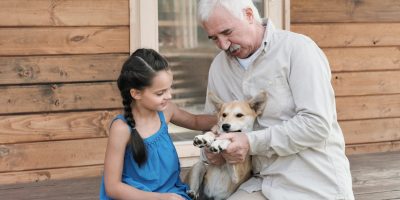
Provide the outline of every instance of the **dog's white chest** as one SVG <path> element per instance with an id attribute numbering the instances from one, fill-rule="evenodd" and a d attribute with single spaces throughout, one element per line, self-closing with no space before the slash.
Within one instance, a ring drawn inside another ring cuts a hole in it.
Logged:
<path id="1" fill-rule="evenodd" d="M 224 199 L 228 198 L 230 194 L 228 186 L 231 185 L 231 178 L 228 173 L 227 167 L 228 166 L 224 165 L 220 167 L 209 166 L 208 170 L 207 171 L 207 184 L 205 184 L 204 193 L 208 196 L 212 196 L 216 200 Z"/>

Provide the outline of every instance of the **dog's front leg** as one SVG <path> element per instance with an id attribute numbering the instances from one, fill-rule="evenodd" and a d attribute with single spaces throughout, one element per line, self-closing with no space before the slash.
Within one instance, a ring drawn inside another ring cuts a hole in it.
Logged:
<path id="1" fill-rule="evenodd" d="M 210 147 L 213 142 L 214 142 L 215 138 L 216 137 L 214 133 L 210 131 L 207 132 L 202 135 L 199 135 L 195 136 L 193 141 L 193 145 L 199 147 L 199 148 L 206 147 Z"/>
<path id="2" fill-rule="evenodd" d="M 227 148 L 231 142 L 230 140 L 224 139 L 218 139 L 214 141 L 211 145 L 209 149 L 210 151 L 214 153 L 218 153 L 222 152 L 222 151 L 227 149 Z"/>
<path id="3" fill-rule="evenodd" d="M 207 169 L 206 165 L 201 161 L 199 161 L 194 165 L 185 177 L 185 178 L 184 182 L 188 184 L 190 189 L 191 190 L 186 191 L 186 192 L 191 198 L 195 200 L 199 198 L 200 192 L 200 188 L 203 181 L 203 179 Z"/>

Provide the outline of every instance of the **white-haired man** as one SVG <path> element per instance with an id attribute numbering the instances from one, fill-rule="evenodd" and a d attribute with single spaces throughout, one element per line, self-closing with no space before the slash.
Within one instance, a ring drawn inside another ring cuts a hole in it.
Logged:
<path id="1" fill-rule="evenodd" d="M 222 136 L 232 141 L 227 150 L 221 154 L 215 155 L 203 150 L 203 156 L 210 164 L 220 164 L 224 162 L 236 163 L 242 161 L 247 153 L 253 156 L 253 177 L 242 185 L 228 200 L 236 200 L 248 199 L 291 200 L 350 200 L 354 199 L 349 163 L 345 155 L 345 145 L 342 132 L 337 121 L 336 109 L 334 92 L 331 83 L 331 74 L 328 61 L 321 49 L 308 37 L 287 31 L 276 30 L 270 20 L 260 19 L 259 14 L 251 0 L 200 0 L 198 4 L 199 19 L 208 36 L 222 50 L 214 59 L 209 70 L 208 91 L 214 93 L 225 101 L 251 98 L 262 90 L 267 91 L 268 96 L 267 105 L 262 115 L 256 120 L 256 131 L 240 134 L 229 133 Z M 213 112 L 214 109 L 207 97 L 206 112 Z"/>

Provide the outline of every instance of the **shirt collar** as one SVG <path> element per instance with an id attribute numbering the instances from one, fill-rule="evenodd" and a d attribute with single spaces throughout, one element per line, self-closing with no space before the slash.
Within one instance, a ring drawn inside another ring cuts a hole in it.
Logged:
<path id="1" fill-rule="evenodd" d="M 272 24 L 272 20 L 267 19 L 269 18 L 265 18 L 263 19 L 262 20 L 262 24 L 265 28 L 266 29 L 264 35 L 262 44 L 264 48 L 263 49 L 264 53 L 266 51 L 269 43 L 270 43 L 273 32 L 275 32 L 276 29 L 273 23 Z"/>

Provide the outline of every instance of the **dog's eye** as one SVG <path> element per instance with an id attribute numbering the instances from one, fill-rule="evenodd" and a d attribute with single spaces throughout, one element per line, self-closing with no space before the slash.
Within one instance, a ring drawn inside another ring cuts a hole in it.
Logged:
<path id="1" fill-rule="evenodd" d="M 239 113 L 235 115 L 237 116 L 236 117 L 240 118 L 244 116 L 243 114 Z"/>
<path id="2" fill-rule="evenodd" d="M 227 115 L 226 113 L 223 113 L 222 116 L 223 117 L 225 118 Z"/>

